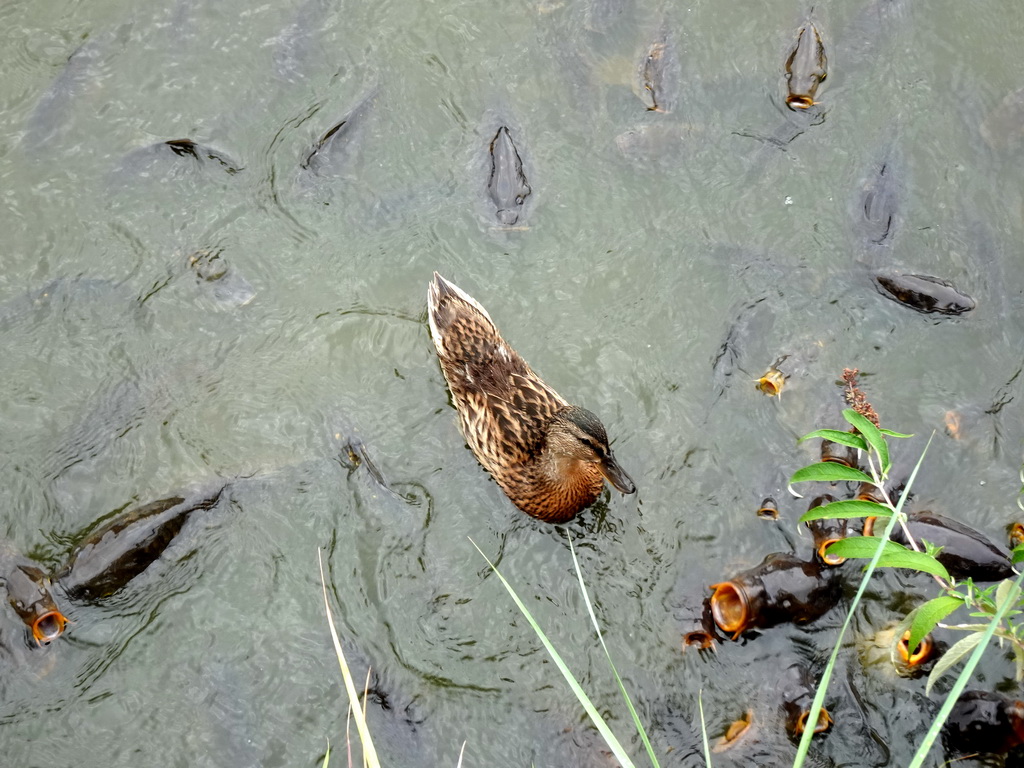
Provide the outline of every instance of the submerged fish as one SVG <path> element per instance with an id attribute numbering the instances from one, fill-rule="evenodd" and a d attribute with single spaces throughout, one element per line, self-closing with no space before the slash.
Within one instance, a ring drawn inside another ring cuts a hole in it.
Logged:
<path id="1" fill-rule="evenodd" d="M 947 281 L 934 277 L 922 275 L 892 273 L 875 275 L 874 280 L 883 295 L 922 313 L 936 313 L 950 315 L 960 315 L 976 308 L 976 302 Z"/>
<path id="2" fill-rule="evenodd" d="M 992 148 L 999 151 L 1006 151 L 1019 143 L 1024 135 L 1024 87 L 1008 94 L 994 109 L 990 111 L 981 123 L 979 128 L 981 135 L 987 144 Z"/>
<path id="3" fill-rule="evenodd" d="M 49 575 L 33 561 L 21 555 L 8 542 L 0 542 L 0 575 L 7 593 L 8 601 L 28 629 L 35 642 L 40 645 L 46 645 L 61 635 L 67 622 L 66 617 L 59 611 L 52 595 Z"/>
<path id="4" fill-rule="evenodd" d="M 311 49 L 314 29 L 322 26 L 329 4 L 329 0 L 305 0 L 295 15 L 293 21 L 277 36 L 273 56 L 276 74 L 287 82 L 296 83 L 306 78 L 309 62 L 313 58 Z"/>
<path id="5" fill-rule="evenodd" d="M 36 149 L 51 141 L 67 127 L 69 106 L 84 95 L 90 87 L 102 79 L 102 63 L 112 42 L 123 44 L 132 25 L 126 23 L 115 30 L 109 30 L 88 39 L 72 52 L 59 75 L 40 98 L 26 125 L 26 132 L 22 140 L 24 146 L 30 149 Z"/>
<path id="6" fill-rule="evenodd" d="M 904 528 L 898 525 L 891 535 L 891 540 L 905 546 L 909 546 L 908 533 L 920 545 L 925 541 L 942 548 L 936 555 L 936 559 L 945 566 L 950 576 L 957 580 L 971 578 L 975 581 L 991 582 L 1011 578 L 1015 575 L 1010 552 L 1001 544 L 994 542 L 982 533 L 956 520 L 925 510 L 909 513 Z M 864 529 L 864 536 L 876 535 L 875 518 L 866 518 Z"/>
<path id="7" fill-rule="evenodd" d="M 246 305 L 255 298 L 256 292 L 250 283 L 234 269 L 230 265 L 222 256 L 221 250 L 199 249 L 188 256 L 188 265 L 201 285 L 208 285 L 216 302 L 224 307 L 236 308 Z"/>
<path id="8" fill-rule="evenodd" d="M 798 739 L 808 726 L 808 720 L 818 686 L 810 671 L 803 663 L 797 662 L 787 668 L 780 683 L 781 702 L 785 717 L 786 728 L 792 738 Z M 819 710 L 817 721 L 812 729 L 815 734 L 826 732 L 832 726 L 832 719 L 828 711 L 823 708 Z"/>
<path id="9" fill-rule="evenodd" d="M 837 44 L 846 69 L 859 66 L 871 61 L 875 61 L 880 54 L 880 49 L 900 33 L 902 26 L 902 19 L 909 4 L 909 0 L 870 0 L 843 30 Z"/>
<path id="10" fill-rule="evenodd" d="M 194 512 L 212 508 L 217 504 L 227 486 L 222 484 L 212 491 L 207 491 L 188 498 L 176 496 L 160 500 L 127 511 L 93 531 L 75 548 L 66 564 L 57 572 L 56 580 L 72 599 L 94 601 L 114 594 L 147 569 L 163 552 L 180 532 Z"/>
<path id="11" fill-rule="evenodd" d="M 44 286 L 0 304 L 0 329 L 7 324 L 22 321 L 37 312 L 56 311 L 67 313 L 71 308 L 101 303 L 104 312 L 109 314 L 111 305 L 122 300 L 129 309 L 142 310 L 137 303 L 131 306 L 134 301 L 120 283 L 100 278 L 74 277 L 61 277 L 50 281 Z"/>
<path id="12" fill-rule="evenodd" d="M 807 109 L 815 104 L 815 96 L 819 86 L 827 78 L 827 59 L 820 32 L 811 20 L 807 20 L 799 30 L 796 43 L 785 64 L 786 78 L 788 86 L 787 105 L 792 109 Z"/>
<path id="13" fill-rule="evenodd" d="M 489 195 L 496 208 L 496 217 L 499 223 L 506 226 L 516 225 L 520 218 L 526 199 L 532 191 L 524 173 L 522 161 L 507 127 L 503 125 L 498 130 L 490 144 L 491 170 L 488 186 Z"/>
<path id="14" fill-rule="evenodd" d="M 979 754 L 1004 754 L 1024 744 L 1024 702 L 1001 693 L 973 690 L 962 693 L 953 707 L 943 728 L 943 742 L 949 752 L 956 756 L 975 757 Z M 1018 761 L 1007 758 L 1005 766 L 1018 765 Z"/>
<path id="15" fill-rule="evenodd" d="M 864 181 L 856 199 L 854 214 L 854 228 L 868 250 L 874 250 L 891 247 L 897 232 L 898 218 L 904 183 L 901 157 L 894 143 L 885 148 Z"/>
<path id="16" fill-rule="evenodd" d="M 133 151 L 125 156 L 114 174 L 121 176 L 131 175 L 145 177 L 179 174 L 184 170 L 191 171 L 202 168 L 220 170 L 230 175 L 235 175 L 244 169 L 241 165 L 229 157 L 213 149 L 186 138 L 159 142 Z M 172 162 L 177 158 L 185 158 L 194 161 L 190 166 Z"/>
<path id="17" fill-rule="evenodd" d="M 679 58 L 675 47 L 666 33 L 662 32 L 657 40 L 651 44 L 641 57 L 633 83 L 633 91 L 644 104 L 648 111 L 668 112 L 672 111 L 679 80 Z"/>
<path id="18" fill-rule="evenodd" d="M 350 156 L 351 148 L 357 132 L 365 121 L 379 89 L 373 88 L 338 122 L 327 130 L 304 157 L 300 165 L 305 174 L 318 177 L 335 177 L 341 175 L 346 165 L 345 160 Z"/>

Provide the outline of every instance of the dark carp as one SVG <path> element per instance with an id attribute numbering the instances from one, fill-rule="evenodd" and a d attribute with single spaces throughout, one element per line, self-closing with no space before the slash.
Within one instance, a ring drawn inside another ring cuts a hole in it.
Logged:
<path id="1" fill-rule="evenodd" d="M 950 282 L 935 277 L 924 275 L 892 273 L 888 274 L 876 274 L 873 279 L 881 294 L 903 305 L 922 313 L 935 313 L 947 315 L 960 315 L 973 310 L 976 306 L 975 300 L 958 289 Z"/>
<path id="2" fill-rule="evenodd" d="M 682 648 L 684 652 L 690 648 L 701 650 L 715 649 L 717 642 L 722 639 L 718 633 L 711 607 L 710 598 L 706 598 L 698 605 L 694 606 L 689 599 L 677 614 L 681 626 L 682 642 Z"/>
<path id="3" fill-rule="evenodd" d="M 807 110 L 815 104 L 815 96 L 820 85 L 827 78 L 827 59 L 820 32 L 809 19 L 799 30 L 796 43 L 789 55 L 785 64 L 785 68 L 788 91 L 785 103 L 793 110 Z"/>
<path id="4" fill-rule="evenodd" d="M 999 693 L 983 691 L 967 691 L 960 696 L 949 715 L 943 729 L 943 742 L 950 752 L 963 755 L 988 754 L 1003 754 L 1024 744 L 1024 702 Z"/>
<path id="5" fill-rule="evenodd" d="M 362 125 L 365 121 L 379 90 L 376 86 L 360 99 L 357 103 L 343 118 L 328 129 L 304 156 L 300 164 L 301 172 L 307 176 L 326 178 L 335 177 L 342 175 L 352 153 L 352 146 Z"/>
<path id="6" fill-rule="evenodd" d="M 115 517 L 92 532 L 75 548 L 66 564 L 59 570 L 55 579 L 73 600 L 93 601 L 113 595 L 146 570 L 163 552 L 180 532 L 193 513 L 210 509 L 218 503 L 227 485 L 189 497 L 174 496 L 135 508 Z"/>
<path id="7" fill-rule="evenodd" d="M 948 648 L 948 644 L 938 640 L 930 633 L 924 636 L 913 650 L 909 646 L 911 632 L 907 630 L 895 642 L 895 656 L 897 672 L 903 677 L 919 677 L 933 669 L 935 663 Z"/>
<path id="8" fill-rule="evenodd" d="M 757 566 L 735 575 L 729 580 L 712 585 L 711 608 L 716 623 L 721 630 L 736 639 L 747 629 L 772 627 L 785 622 L 807 623 L 823 615 L 834 606 L 839 597 L 840 585 L 833 569 L 824 569 L 819 563 L 804 561 L 791 554 L 777 553 L 768 556 Z"/>
<path id="9" fill-rule="evenodd" d="M 57 607 L 53 597 L 49 575 L 33 561 L 21 555 L 6 542 L 0 542 L 0 577 L 6 590 L 9 603 L 25 625 L 36 644 L 45 645 L 60 637 L 68 621 Z"/>
<path id="10" fill-rule="evenodd" d="M 524 207 L 526 199 L 532 191 L 524 173 L 522 160 L 506 126 L 501 126 L 490 143 L 491 169 L 488 185 L 488 192 L 496 210 L 496 217 L 499 223 L 505 226 L 512 226 L 518 223 Z"/>
<path id="11" fill-rule="evenodd" d="M 991 582 L 1016 576 L 1012 566 L 1010 553 L 1005 547 L 990 540 L 984 534 L 957 521 L 929 511 L 918 511 L 909 514 L 906 523 L 907 529 L 920 548 L 925 541 L 942 548 L 935 558 L 944 565 L 952 578 L 959 580 L 969 577 L 976 581 Z M 897 525 L 892 532 L 890 540 L 909 547 L 909 541 L 902 526 Z M 874 534 L 876 518 L 866 518 L 863 535 L 870 536 Z"/>
<path id="12" fill-rule="evenodd" d="M 837 566 L 845 562 L 845 558 L 832 554 L 827 553 L 828 547 L 847 536 L 847 523 L 846 519 L 828 518 L 820 518 L 806 522 L 806 525 L 813 537 L 816 556 L 821 563 L 828 566 Z M 813 499 L 808 506 L 808 511 L 835 501 L 834 497 L 826 493 Z"/>
<path id="13" fill-rule="evenodd" d="M 807 667 L 800 663 L 795 663 L 786 668 L 781 685 L 781 702 L 785 715 L 786 728 L 792 738 L 797 739 L 801 736 L 806 728 L 816 691 L 817 685 Z M 819 712 L 813 731 L 816 734 L 826 732 L 832 726 L 832 717 L 823 707 Z"/>

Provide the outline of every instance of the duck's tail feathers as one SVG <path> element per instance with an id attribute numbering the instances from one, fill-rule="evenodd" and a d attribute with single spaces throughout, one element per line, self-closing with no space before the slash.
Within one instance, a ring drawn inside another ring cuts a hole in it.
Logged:
<path id="1" fill-rule="evenodd" d="M 482 305 L 458 287 L 435 272 L 428 289 L 428 318 L 432 337 L 439 356 L 444 357 L 461 357 L 457 348 L 460 344 L 453 338 L 456 334 L 451 332 L 453 327 L 458 324 L 463 326 L 460 332 L 477 341 L 481 331 L 489 332 L 497 336 L 497 331 L 489 315 Z"/>

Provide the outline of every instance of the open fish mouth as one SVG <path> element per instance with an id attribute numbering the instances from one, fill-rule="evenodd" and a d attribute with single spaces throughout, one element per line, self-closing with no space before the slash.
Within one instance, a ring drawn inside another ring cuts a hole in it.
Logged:
<path id="1" fill-rule="evenodd" d="M 814 105 L 814 101 L 813 98 L 807 95 L 800 95 L 790 94 L 786 100 L 787 105 L 795 109 L 808 109 Z"/>
<path id="2" fill-rule="evenodd" d="M 67 623 L 67 619 L 58 611 L 54 610 L 46 613 L 35 620 L 31 626 L 32 635 L 37 644 L 42 645 L 46 645 L 59 637 L 63 632 Z"/>

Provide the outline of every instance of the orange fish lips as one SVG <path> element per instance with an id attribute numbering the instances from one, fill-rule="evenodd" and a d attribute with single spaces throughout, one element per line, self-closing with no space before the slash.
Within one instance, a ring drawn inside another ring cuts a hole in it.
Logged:
<path id="1" fill-rule="evenodd" d="M 51 610 L 36 618 L 29 627 L 33 638 L 38 645 L 47 645 L 62 634 L 68 622 L 67 618 L 58 610 Z"/>

